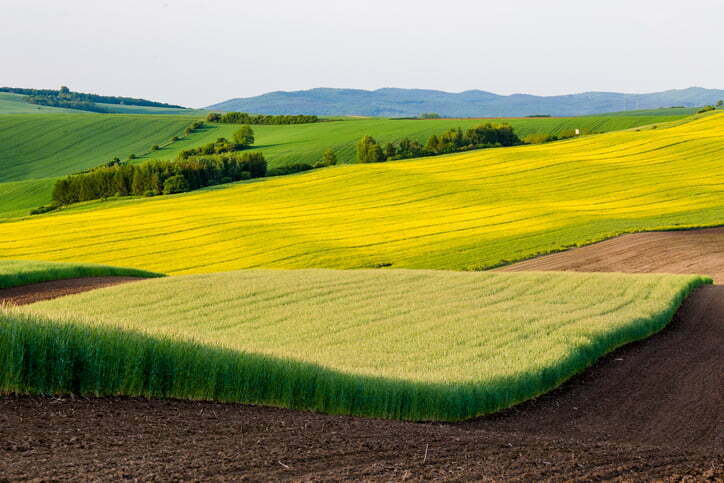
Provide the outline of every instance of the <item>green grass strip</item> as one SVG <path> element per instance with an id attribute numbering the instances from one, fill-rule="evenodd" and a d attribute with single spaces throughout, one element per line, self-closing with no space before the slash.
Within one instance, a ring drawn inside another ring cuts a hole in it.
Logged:
<path id="1" fill-rule="evenodd" d="M 164 276 L 157 273 L 136 269 L 93 264 L 83 264 L 48 262 L 12 260 L 0 260 L 0 289 L 49 281 L 74 278 L 109 276 L 128 276 L 149 278 Z"/>

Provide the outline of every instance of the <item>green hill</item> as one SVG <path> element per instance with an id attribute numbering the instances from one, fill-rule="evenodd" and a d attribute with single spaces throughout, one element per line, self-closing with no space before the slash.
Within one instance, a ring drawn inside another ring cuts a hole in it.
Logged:
<path id="1" fill-rule="evenodd" d="M 0 145 L 4 148 L 0 155 L 0 219 L 25 215 L 32 209 L 49 202 L 53 180 L 3 186 L 3 182 L 56 177 L 94 167 L 116 156 L 125 160 L 131 152 L 138 156 L 137 163 L 152 159 L 173 159 L 182 150 L 212 142 L 221 137 L 230 138 L 239 125 L 206 123 L 204 128 L 168 145 L 164 145 L 173 135 L 180 135 L 192 120 L 187 116 L 118 115 L 82 113 L 59 115 L 0 115 Z M 585 132 L 604 132 L 681 119 L 681 116 L 610 117 L 554 118 L 403 120 L 380 119 L 347 119 L 300 125 L 253 126 L 256 136 L 255 150 L 263 151 L 271 167 L 294 163 L 313 163 L 319 160 L 325 148 L 334 148 L 341 163 L 354 162 L 356 141 L 367 133 L 382 142 L 397 141 L 405 136 L 424 143 L 430 135 L 455 127 L 469 128 L 484 122 L 509 122 L 520 136 L 541 132 L 554 134 L 577 128 Z M 159 151 L 151 152 L 150 147 L 155 144 L 162 145 Z M 150 111 L 161 108 L 142 108 Z"/>
<path id="2" fill-rule="evenodd" d="M 0 182 L 60 176 L 96 166 L 116 156 L 124 159 L 132 153 L 148 152 L 152 145 L 169 141 L 172 136 L 181 135 L 190 122 L 189 118 L 172 116 L 111 115 L 83 114 L 46 115 L 22 114 L 0 116 Z"/>

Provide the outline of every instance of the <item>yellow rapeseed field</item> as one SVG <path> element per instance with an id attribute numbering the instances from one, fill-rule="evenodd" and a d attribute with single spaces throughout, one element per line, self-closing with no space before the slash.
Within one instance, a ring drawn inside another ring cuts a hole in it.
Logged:
<path id="1" fill-rule="evenodd" d="M 0 258 L 90 262 L 127 266 L 174 274 L 222 271 L 253 267 L 288 268 L 320 267 L 333 268 L 394 267 L 415 268 L 478 269 L 632 231 L 724 223 L 724 114 L 715 114 L 673 127 L 609 133 L 542 145 L 482 150 L 453 155 L 387 163 L 333 167 L 304 174 L 239 183 L 230 187 L 159 198 L 98 202 L 57 213 L 0 224 Z"/>

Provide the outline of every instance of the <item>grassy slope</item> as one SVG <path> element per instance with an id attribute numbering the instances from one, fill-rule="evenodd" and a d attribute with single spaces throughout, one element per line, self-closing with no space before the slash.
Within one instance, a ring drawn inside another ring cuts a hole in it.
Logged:
<path id="1" fill-rule="evenodd" d="M 356 143 L 363 135 L 370 134 L 381 142 L 393 142 L 408 137 L 423 143 L 433 134 L 438 134 L 450 128 L 470 128 L 488 121 L 467 119 L 413 120 L 358 119 L 311 124 L 284 126 L 253 126 L 256 136 L 256 147 L 260 149 L 273 167 L 293 163 L 313 163 L 320 160 L 324 149 L 332 148 L 342 163 L 354 162 Z M 595 132 L 607 132 L 680 119 L 683 116 L 645 116 L 641 117 L 598 117 L 489 120 L 493 122 L 507 122 L 513 125 L 520 137 L 539 132 L 557 134 L 565 130 L 578 128 Z M 213 124 L 206 129 L 174 144 L 160 153 L 160 157 L 172 159 L 180 150 L 214 141 L 220 137 L 230 137 L 239 126 L 233 125 Z"/>
<path id="2" fill-rule="evenodd" d="M 5 114 L 18 114 L 22 113 L 43 114 L 52 114 L 77 113 L 80 111 L 69 109 L 36 105 L 28 103 L 23 100 L 25 96 L 17 94 L 2 92 L 0 92 L 0 115 Z"/>
<path id="3" fill-rule="evenodd" d="M 157 277 L 161 275 L 153 273 L 135 269 L 90 264 L 70 263 L 62 263 L 10 260 L 0 260 L 0 289 L 47 281 L 82 277 L 111 276 Z"/>
<path id="4" fill-rule="evenodd" d="M 80 321 L 74 330 L 61 324 L 22 321 L 9 314 L 0 326 L 0 389 L 14 391 L 163 396 L 247 402 L 389 418 L 455 420 L 495 411 L 548 391 L 618 346 L 650 335 L 665 326 L 688 291 L 707 280 L 692 276 L 552 273 L 505 274 L 426 271 L 306 271 L 248 271 L 154 280 L 110 288 L 35 304 L 22 311 L 61 321 Z"/>
<path id="5" fill-rule="evenodd" d="M 354 268 L 384 266 L 415 268 L 479 269 L 633 231 L 720 224 L 724 221 L 724 114 L 715 114 L 667 129 L 617 132 L 544 145 L 494 149 L 408 161 L 334 167 L 298 175 L 239 183 L 225 189 L 214 189 L 167 197 L 98 202 L 27 220 L 0 224 L 0 257 L 22 259 L 77 260 L 141 268 L 174 274 L 219 271 L 259 267 L 290 268 Z"/>
<path id="6" fill-rule="evenodd" d="M 172 136 L 181 134 L 190 121 L 187 117 L 83 114 L 65 115 L 17 115 L 0 116 L 0 143 L 3 147 L 0 157 L 0 182 L 59 176 L 96 166 L 116 156 L 123 159 L 132 153 L 140 153 L 148 151 L 152 145 L 168 141 Z"/>

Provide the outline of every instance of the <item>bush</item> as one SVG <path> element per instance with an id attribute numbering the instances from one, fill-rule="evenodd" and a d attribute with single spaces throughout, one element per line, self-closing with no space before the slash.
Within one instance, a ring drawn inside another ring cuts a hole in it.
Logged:
<path id="1" fill-rule="evenodd" d="M 175 142 L 179 140 L 179 137 L 177 136 L 173 136 L 171 139 L 172 142 Z"/>
<path id="2" fill-rule="evenodd" d="M 38 208 L 34 209 L 30 211 L 30 215 L 34 215 L 46 213 L 57 209 L 60 207 L 59 205 L 52 203 L 51 204 L 42 206 Z"/>
<path id="3" fill-rule="evenodd" d="M 148 190 L 143 193 L 144 198 L 145 197 L 151 197 L 155 196 L 159 194 L 156 190 Z"/>
<path id="4" fill-rule="evenodd" d="M 297 163 L 274 168 L 268 171 L 268 176 L 275 176 L 286 175 L 305 171 L 312 170 L 314 166 L 304 163 Z"/>
<path id="5" fill-rule="evenodd" d="M 221 114 L 213 112 L 208 114 L 206 120 L 209 122 L 220 122 L 221 120 Z"/>
<path id="6" fill-rule="evenodd" d="M 716 109 L 714 106 L 710 105 L 708 105 L 696 112 L 699 113 L 703 113 L 715 110 Z"/>
<path id="7" fill-rule="evenodd" d="M 137 158 L 135 154 L 131 153 L 128 157 L 129 160 L 133 160 Z"/>
<path id="8" fill-rule="evenodd" d="M 547 133 L 533 133 L 522 139 L 525 144 L 540 144 L 550 142 L 559 139 L 555 136 Z"/>
<path id="9" fill-rule="evenodd" d="M 185 192 L 189 190 L 189 186 L 186 180 L 183 175 L 179 174 L 171 177 L 165 180 L 163 187 L 163 193 L 165 195 L 178 193 Z"/>
<path id="10" fill-rule="evenodd" d="M 428 113 L 424 113 L 420 114 L 419 118 L 422 119 L 437 119 L 441 118 L 440 114 L 434 112 L 430 112 Z"/>
<path id="11" fill-rule="evenodd" d="M 151 148 L 152 151 L 156 151 L 160 150 L 160 149 L 159 145 L 153 145 Z"/>

